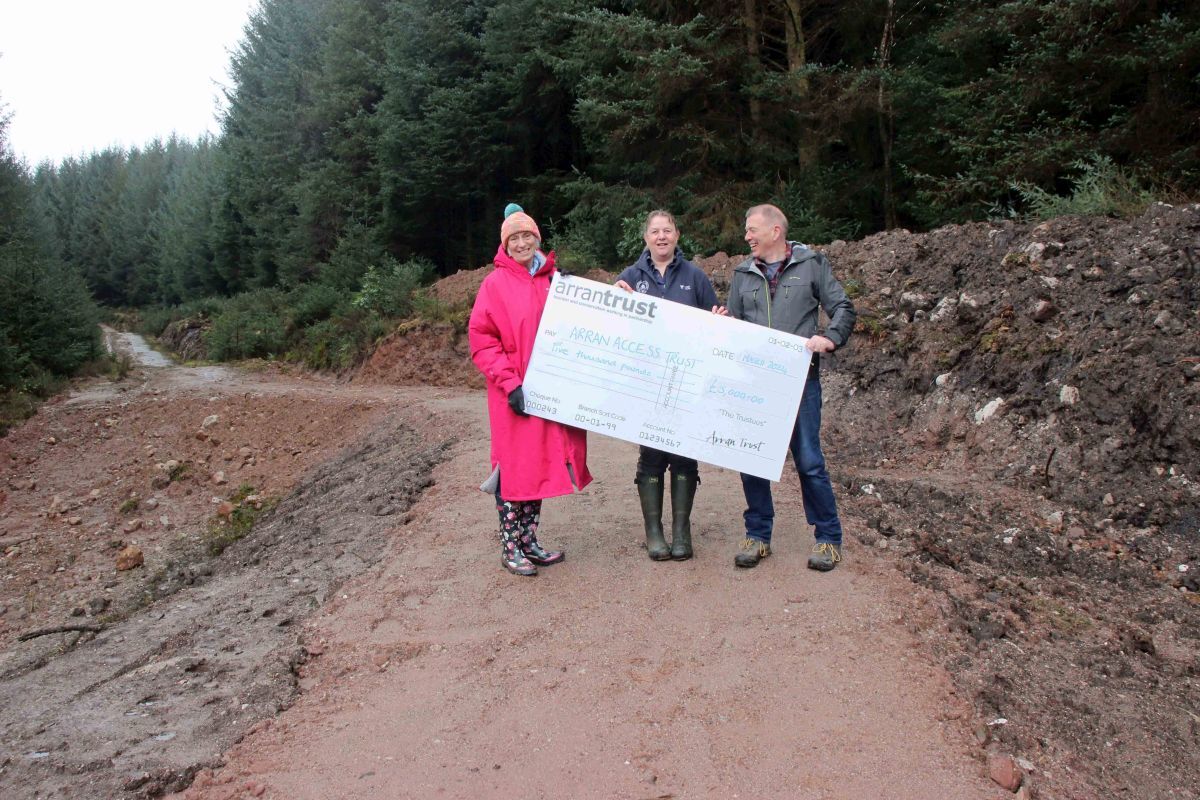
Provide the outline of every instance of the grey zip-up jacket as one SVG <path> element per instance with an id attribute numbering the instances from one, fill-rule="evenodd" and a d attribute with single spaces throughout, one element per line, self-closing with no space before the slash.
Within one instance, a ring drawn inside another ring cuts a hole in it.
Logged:
<path id="1" fill-rule="evenodd" d="M 751 256 L 735 268 L 731 282 L 727 306 L 730 316 L 788 333 L 806 337 L 819 333 L 832 341 L 837 348 L 844 346 L 852 333 L 857 316 L 853 304 L 840 283 L 833 275 L 829 260 L 822 254 L 797 242 L 789 242 L 790 257 L 780 270 L 776 292 L 772 299 L 767 279 Z M 823 332 L 817 331 L 819 308 L 825 310 L 831 320 Z"/>

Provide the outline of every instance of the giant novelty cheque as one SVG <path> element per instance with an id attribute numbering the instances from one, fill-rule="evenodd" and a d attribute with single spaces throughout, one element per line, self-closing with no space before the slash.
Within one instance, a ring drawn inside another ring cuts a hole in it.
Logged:
<path id="1" fill-rule="evenodd" d="M 780 476 L 811 360 L 806 339 L 648 295 L 632 293 L 585 278 L 554 276 L 523 385 L 527 413 L 776 481 Z"/>

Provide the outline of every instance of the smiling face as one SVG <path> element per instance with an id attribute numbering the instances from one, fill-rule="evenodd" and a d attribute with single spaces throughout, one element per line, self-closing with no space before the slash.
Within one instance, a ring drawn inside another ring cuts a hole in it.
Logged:
<path id="1" fill-rule="evenodd" d="M 526 268 L 532 263 L 539 242 L 533 233 L 526 231 L 520 231 L 509 237 L 506 247 L 506 251 L 510 257 Z"/>
<path id="2" fill-rule="evenodd" d="M 755 257 L 767 261 L 777 260 L 778 252 L 781 248 L 782 232 L 779 226 L 771 223 L 762 213 L 753 213 L 746 218 L 744 239 L 749 244 L 751 253 Z"/>
<path id="3" fill-rule="evenodd" d="M 649 219 L 644 235 L 644 241 L 655 263 L 669 263 L 673 258 L 679 238 L 679 233 L 671 219 L 662 215 L 656 215 Z"/>

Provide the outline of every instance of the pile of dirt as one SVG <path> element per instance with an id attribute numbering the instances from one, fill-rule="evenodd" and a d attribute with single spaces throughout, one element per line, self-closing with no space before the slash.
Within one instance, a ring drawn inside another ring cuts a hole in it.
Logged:
<path id="1" fill-rule="evenodd" d="M 1200 363 L 1197 294 L 1200 206 L 1154 206 L 1136 220 L 1064 217 L 1046 223 L 954 226 L 918 236 L 900 230 L 825 248 L 860 309 L 857 343 L 833 360 L 838 393 L 826 392 L 826 432 L 848 504 L 871 522 L 860 539 L 897 552 L 900 567 L 915 581 L 939 591 L 950 636 L 931 631 L 928 637 L 964 688 L 974 690 L 982 716 L 1005 721 L 983 732 L 1045 764 L 1056 764 L 1052 782 L 1087 794 L 1165 796 L 1200 771 L 1200 607 L 1196 574 L 1200 567 Z"/>
<path id="2" fill-rule="evenodd" d="M 732 276 L 733 270 L 744 260 L 745 256 L 730 256 L 722 250 L 710 257 L 702 257 L 698 256 L 692 259 L 709 277 L 720 299 L 726 299 Z"/>
<path id="3" fill-rule="evenodd" d="M 457 322 L 433 321 L 417 318 L 404 322 L 378 343 L 375 349 L 353 376 L 355 382 L 401 385 L 462 386 L 473 388 L 484 388 L 484 380 L 471 361 L 466 328 L 468 313 L 483 280 L 495 267 L 488 265 L 475 270 L 461 270 L 433 284 L 429 289 L 429 296 L 459 317 Z M 615 274 L 601 269 L 591 269 L 583 277 L 607 283 L 613 282 Z"/>
<path id="4" fill-rule="evenodd" d="M 353 380 L 364 383 L 385 383 L 395 385 L 462 386 L 482 389 L 484 381 L 471 362 L 466 331 L 460 325 L 413 320 L 402 324 L 377 344 L 376 348 L 355 374 Z"/>
<path id="5" fill-rule="evenodd" d="M 441 279 L 430 287 L 430 295 L 443 303 L 469 306 L 473 301 L 484 278 L 493 271 L 494 266 L 489 264 L 477 269 L 471 270 L 460 270 L 451 275 Z"/>
<path id="6" fill-rule="evenodd" d="M 922 236 L 894 232 L 828 248 L 840 272 L 859 292 L 861 342 L 841 361 L 861 388 L 920 398 L 908 411 L 938 443 L 961 442 L 963 456 L 993 472 L 988 476 L 1088 509 L 1088 523 L 1104 517 L 1132 527 L 1157 526 L 1175 536 L 1195 534 L 1200 493 L 1193 470 L 1200 461 L 1200 427 L 1195 420 L 1199 387 L 1196 248 L 1200 246 L 1200 213 L 1195 206 L 1178 209 L 1159 204 L 1134 221 L 1066 217 L 1036 226 L 967 226 L 944 229 Z M 993 425 L 979 426 L 972 417 L 991 403 Z M 1098 509 L 1096 503 L 1110 491 L 1116 502 Z M 955 407 L 955 400 L 969 400 L 971 408 Z"/>
<path id="7" fill-rule="evenodd" d="M 1040 224 L 970 224 L 917 234 L 899 230 L 823 247 L 860 311 L 854 345 L 825 360 L 826 449 L 847 510 L 869 523 L 855 537 L 894 554 L 899 569 L 940 597 L 944 626 L 923 633 L 990 724 L 979 731 L 980 740 L 1025 755 L 1043 787 L 1075 796 L 1109 795 L 1124 791 L 1162 797 L 1200 772 L 1200 474 L 1200 331 L 1196 284 L 1200 276 L 1200 206 L 1155 205 L 1135 220 L 1066 217 Z M 435 340 L 399 336 L 371 360 L 378 375 L 412 359 L 434 360 Z M 723 298 L 739 257 L 721 253 L 699 260 Z M 446 278 L 435 290 L 466 304 L 487 268 Z M 465 359 L 459 343 L 445 361 Z M 462 385 L 479 385 L 468 368 Z"/>

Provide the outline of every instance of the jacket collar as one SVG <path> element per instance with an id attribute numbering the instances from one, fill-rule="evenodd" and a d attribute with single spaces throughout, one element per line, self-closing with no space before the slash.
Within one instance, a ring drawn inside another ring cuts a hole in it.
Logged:
<path id="1" fill-rule="evenodd" d="M 645 271 L 651 271 L 657 274 L 657 269 L 652 260 L 649 249 L 645 248 L 642 253 L 637 262 L 638 266 Z M 683 253 L 680 247 L 676 246 L 672 260 L 664 272 L 664 276 L 674 268 L 680 266 L 684 260 Z"/>
<path id="2" fill-rule="evenodd" d="M 524 275 L 530 275 L 528 269 L 509 256 L 501 243 L 494 258 L 494 265 L 499 269 L 508 269 Z M 554 272 L 555 252 L 551 251 L 548 255 L 537 251 L 545 261 L 531 277 L 535 277 Z"/>
<path id="3" fill-rule="evenodd" d="M 800 263 L 814 257 L 817 253 L 801 243 L 789 241 L 789 254 L 781 270 L 785 269 L 793 264 Z M 743 272 L 751 272 L 762 275 L 761 271 L 754 256 L 750 255 L 736 267 L 734 271 Z"/>

